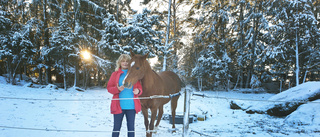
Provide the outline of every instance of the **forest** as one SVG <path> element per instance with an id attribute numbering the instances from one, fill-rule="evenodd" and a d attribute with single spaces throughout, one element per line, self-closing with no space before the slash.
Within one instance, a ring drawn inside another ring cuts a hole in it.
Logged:
<path id="1" fill-rule="evenodd" d="M 149 57 L 158 59 L 153 69 L 158 72 L 169 70 L 176 72 L 182 78 L 184 83 L 192 85 L 200 90 L 228 90 L 242 88 L 262 88 L 274 92 L 295 86 L 308 81 L 319 81 L 320 55 L 320 0 L 143 0 L 137 4 L 144 8 L 137 10 L 131 5 L 138 2 L 131 0 L 0 0 L 0 75 L 5 76 L 8 83 L 15 85 L 24 77 L 30 78 L 34 83 L 42 85 L 55 84 L 66 89 L 72 87 L 79 87 L 86 88 L 96 86 L 105 86 L 111 74 L 114 70 L 116 60 L 120 54 L 129 54 L 131 49 L 135 54 L 145 54 L 149 53 Z"/>

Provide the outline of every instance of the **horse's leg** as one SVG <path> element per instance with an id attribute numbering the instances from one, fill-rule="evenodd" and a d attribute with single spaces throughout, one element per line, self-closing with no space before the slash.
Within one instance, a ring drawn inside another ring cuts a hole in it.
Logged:
<path id="1" fill-rule="evenodd" d="M 177 97 L 173 97 L 171 101 L 171 105 L 172 119 L 172 127 L 174 130 L 175 126 L 175 118 L 176 114 L 177 102 L 179 98 L 179 96 Z"/>
<path id="2" fill-rule="evenodd" d="M 146 132 L 147 136 L 148 137 L 149 124 L 148 115 L 148 109 L 143 107 L 142 106 L 142 111 L 144 118 L 144 122 L 147 133 Z"/>
<path id="3" fill-rule="evenodd" d="M 151 108 L 151 120 L 149 126 L 149 130 L 152 130 L 150 131 L 154 130 L 154 122 L 156 118 L 157 113 L 157 109 L 159 108 L 154 107 L 156 108 Z M 149 137 L 152 137 L 152 131 L 150 134 L 151 136 Z"/>
<path id="4" fill-rule="evenodd" d="M 157 121 L 155 127 L 156 125 L 156 128 L 159 126 L 161 118 L 162 118 L 163 114 L 163 105 L 159 107 L 159 109 Z"/>

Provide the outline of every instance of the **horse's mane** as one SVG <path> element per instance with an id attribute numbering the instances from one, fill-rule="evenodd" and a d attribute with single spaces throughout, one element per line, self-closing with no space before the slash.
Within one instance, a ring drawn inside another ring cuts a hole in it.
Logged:
<path id="1" fill-rule="evenodd" d="M 149 75 L 148 79 L 149 77 L 149 80 L 147 81 L 145 81 L 149 83 L 149 85 L 144 85 L 147 87 L 149 87 L 155 84 L 150 84 L 150 82 L 155 83 L 155 82 L 159 84 L 162 83 L 163 85 L 163 80 L 161 76 L 154 70 L 152 69 L 148 61 L 146 59 L 145 61 L 145 65 L 147 65 L 146 68 L 147 66 L 149 70 L 152 70 L 148 72 L 151 74 L 155 74 L 152 76 Z"/>

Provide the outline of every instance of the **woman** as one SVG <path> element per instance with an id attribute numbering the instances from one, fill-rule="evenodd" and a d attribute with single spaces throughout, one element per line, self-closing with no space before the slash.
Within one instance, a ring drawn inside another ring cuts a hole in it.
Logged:
<path id="1" fill-rule="evenodd" d="M 109 80 L 107 85 L 107 89 L 109 93 L 113 94 L 113 99 L 111 103 L 111 112 L 114 116 L 114 126 L 113 130 L 112 137 L 119 137 L 119 133 L 124 115 L 126 116 L 128 132 L 128 137 L 134 137 L 134 132 L 135 114 L 141 111 L 141 107 L 140 100 L 138 99 L 134 99 L 132 98 L 136 98 L 142 94 L 142 87 L 139 81 L 131 88 L 130 89 L 126 88 L 125 89 L 122 83 L 127 73 L 129 66 L 129 62 L 131 58 L 130 56 L 126 54 L 122 54 L 118 59 L 116 62 L 116 67 L 115 72 L 113 72 Z M 130 99 L 125 99 L 128 98 Z"/>

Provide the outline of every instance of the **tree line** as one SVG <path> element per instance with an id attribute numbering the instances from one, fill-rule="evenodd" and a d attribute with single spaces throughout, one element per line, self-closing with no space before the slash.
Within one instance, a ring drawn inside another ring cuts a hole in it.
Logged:
<path id="1" fill-rule="evenodd" d="M 23 74 L 37 78 L 37 82 L 41 84 L 57 83 L 64 82 L 63 87 L 78 86 L 86 87 L 98 85 L 103 87 L 114 68 L 114 63 L 118 56 L 131 50 L 139 54 L 150 53 L 150 57 L 159 57 L 159 62 L 154 69 L 159 70 L 173 70 L 181 76 L 186 84 L 191 84 L 202 89 L 235 88 L 255 88 L 274 81 L 278 82 L 282 81 L 290 86 L 294 86 L 306 81 L 319 80 L 319 45 L 320 35 L 319 31 L 320 7 L 320 2 L 313 0 L 202 0 L 195 1 L 189 0 L 172 0 L 172 4 L 162 0 L 144 1 L 140 4 L 151 6 L 140 13 L 134 10 L 129 6 L 132 1 L 110 0 L 36 0 L 29 1 L 23 0 L 2 0 L 0 8 L 0 26 L 0 74 L 7 74 L 8 83 L 16 84 L 17 74 Z M 80 54 L 84 51 L 90 51 L 92 58 L 86 61 Z M 168 9 L 161 11 L 160 6 Z"/>
<path id="2" fill-rule="evenodd" d="M 319 80 L 319 36 L 320 2 L 315 0 L 235 0 L 233 1 L 221 0 L 215 1 L 199 1 L 193 8 L 189 20 L 194 21 L 195 32 L 193 36 L 193 45 L 191 49 L 190 60 L 194 57 L 192 70 L 190 74 L 208 88 L 212 88 L 221 86 L 226 89 L 235 88 L 252 88 L 259 87 L 266 83 L 278 82 L 277 86 L 280 87 L 280 83 L 287 88 L 298 85 L 302 82 Z"/>

